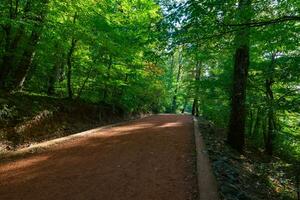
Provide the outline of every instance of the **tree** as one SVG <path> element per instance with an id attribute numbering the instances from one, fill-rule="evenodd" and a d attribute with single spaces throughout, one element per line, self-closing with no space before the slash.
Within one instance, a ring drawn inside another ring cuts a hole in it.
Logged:
<path id="1" fill-rule="evenodd" d="M 249 27 L 245 27 L 237 31 L 235 38 L 236 47 L 235 56 L 233 82 L 232 96 L 231 105 L 231 111 L 229 123 L 228 128 L 228 136 L 227 138 L 228 142 L 231 146 L 239 151 L 243 151 L 244 145 L 245 136 L 246 114 L 246 106 L 245 102 L 246 98 L 246 89 L 248 74 L 248 70 L 250 62 L 249 53 Z M 251 5 L 250 0 L 240 0 L 238 8 L 238 18 L 241 23 L 245 23 L 249 22 L 251 14 Z"/>

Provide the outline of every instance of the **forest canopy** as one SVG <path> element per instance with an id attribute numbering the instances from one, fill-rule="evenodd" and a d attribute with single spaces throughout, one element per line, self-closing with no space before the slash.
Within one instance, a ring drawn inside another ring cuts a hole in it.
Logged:
<path id="1" fill-rule="evenodd" d="M 243 151 L 246 140 L 270 154 L 286 155 L 290 159 L 300 159 L 300 59 L 299 54 L 300 34 L 300 6 L 298 0 L 268 0 L 262 1 L 240 0 L 230 0 L 225 2 L 217 0 L 176 0 L 172 1 L 162 0 L 46 0 L 0 0 L 0 88 L 3 93 L 27 92 L 26 93 L 87 101 L 92 103 L 110 105 L 129 113 L 150 112 L 189 113 L 206 118 L 227 131 L 227 139 L 230 145 L 239 151 Z"/>

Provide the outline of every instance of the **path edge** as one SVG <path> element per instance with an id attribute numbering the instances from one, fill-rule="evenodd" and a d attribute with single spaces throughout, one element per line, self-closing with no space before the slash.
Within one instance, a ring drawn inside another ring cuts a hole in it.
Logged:
<path id="1" fill-rule="evenodd" d="M 90 136 L 97 133 L 98 131 L 110 128 L 119 126 L 131 122 L 152 116 L 154 114 L 144 114 L 146 115 L 141 115 L 138 117 L 131 119 L 125 120 L 121 122 L 110 124 L 96 128 L 81 132 L 58 138 L 47 141 L 42 142 L 14 151 L 4 153 L 0 153 L 0 162 L 24 156 L 31 154 L 42 152 L 47 150 L 54 146 L 58 145 L 64 142 L 70 141 Z"/>
<path id="2" fill-rule="evenodd" d="M 203 200 L 219 200 L 220 198 L 219 196 L 217 182 L 213 173 L 210 161 L 206 150 L 204 141 L 199 129 L 199 126 L 197 117 L 193 117 L 194 127 L 194 133 L 196 148 L 196 165 L 197 171 L 198 193 L 198 199 Z"/>

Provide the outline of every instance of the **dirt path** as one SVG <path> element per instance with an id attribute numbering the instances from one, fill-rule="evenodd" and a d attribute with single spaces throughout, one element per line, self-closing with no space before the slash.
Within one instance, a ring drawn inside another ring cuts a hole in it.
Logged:
<path id="1" fill-rule="evenodd" d="M 131 122 L 127 124 L 103 130 L 92 135 L 52 147 L 46 152 L 33 155 L 13 162 L 0 164 L 0 199 L 6 200 L 17 199 L 35 200 L 42 199 L 70 199 L 74 200 L 78 199 L 87 200 L 93 199 L 102 200 L 186 200 L 194 199 L 197 192 L 197 188 L 195 172 L 195 151 L 193 131 L 193 122 L 191 116 L 158 115 Z"/>

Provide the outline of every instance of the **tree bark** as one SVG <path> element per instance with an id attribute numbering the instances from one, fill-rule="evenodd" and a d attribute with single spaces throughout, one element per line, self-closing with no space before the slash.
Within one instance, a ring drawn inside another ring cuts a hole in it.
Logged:
<path id="1" fill-rule="evenodd" d="M 14 63 L 16 59 L 16 51 L 19 46 L 21 40 L 24 36 L 25 30 L 25 28 L 23 24 L 17 29 L 15 35 L 14 33 L 14 37 L 12 37 L 13 33 L 12 32 L 12 24 L 8 24 L 4 26 L 3 27 L 5 34 L 5 41 L 4 54 L 2 58 L 2 64 L 0 67 L 0 88 L 7 89 L 11 87 L 12 86 L 14 77 L 8 77 L 14 72 L 15 68 Z M 10 18 L 11 20 L 15 20 L 17 18 L 19 6 L 19 0 L 15 1 L 15 6 L 13 9 L 13 4 L 11 0 L 10 11 Z M 31 2 L 27 1 L 24 8 L 22 19 L 26 18 L 27 14 L 30 12 L 31 8 Z"/>
<path id="2" fill-rule="evenodd" d="M 254 136 L 255 133 L 259 127 L 259 111 L 260 109 L 258 108 L 254 110 L 252 114 L 252 120 L 251 118 L 250 128 L 249 135 L 250 137 Z"/>
<path id="3" fill-rule="evenodd" d="M 64 61 L 60 60 L 58 61 L 56 61 L 49 75 L 48 81 L 47 94 L 47 95 L 51 96 L 55 95 L 55 84 L 59 78 L 59 73 L 62 69 L 64 64 L 62 62 Z"/>
<path id="4" fill-rule="evenodd" d="M 91 75 L 93 71 L 92 68 L 93 70 L 92 66 L 91 66 L 84 81 L 83 82 L 79 90 L 76 98 L 79 99 L 80 99 L 82 93 L 86 85 L 86 84 L 90 78 Z"/>
<path id="5" fill-rule="evenodd" d="M 12 68 L 12 63 L 13 59 L 11 59 L 12 56 L 14 52 L 10 50 L 11 36 L 11 27 L 12 26 L 8 25 L 3 28 L 5 33 L 5 37 L 4 54 L 2 59 L 2 63 L 0 67 L 0 88 L 4 89 L 7 79 L 7 77 L 9 73 Z"/>
<path id="6" fill-rule="evenodd" d="M 72 81 L 72 57 L 76 47 L 77 41 L 74 36 L 72 36 L 71 41 L 71 45 L 69 50 L 67 54 L 67 86 L 68 98 L 71 99 L 73 98 Z M 76 24 L 77 16 L 77 12 L 75 12 L 73 19 L 73 24 Z"/>
<path id="7" fill-rule="evenodd" d="M 14 72 L 13 80 L 13 84 L 10 90 L 20 89 L 22 88 L 27 76 L 28 72 L 29 71 L 33 60 L 35 55 L 36 46 L 38 43 L 40 35 L 39 31 L 35 30 L 34 29 L 30 37 L 29 42 L 26 47 L 24 51 L 22 56 L 15 73 Z"/>
<path id="8" fill-rule="evenodd" d="M 113 61 L 111 56 L 110 55 L 108 60 L 107 67 L 107 74 L 106 81 L 109 82 L 111 78 L 111 69 L 113 65 Z M 103 98 L 103 102 L 106 102 L 106 100 L 108 92 L 108 85 L 105 81 L 104 85 Z"/>
<path id="9" fill-rule="evenodd" d="M 36 23 L 33 27 L 32 31 L 24 50 L 19 63 L 18 64 L 16 68 L 12 73 L 12 84 L 10 88 L 9 86 L 9 91 L 22 89 L 28 73 L 31 67 L 33 59 L 34 59 L 36 47 L 39 41 L 40 37 L 44 24 L 44 20 L 47 12 L 47 8 L 49 1 L 50 0 L 44 0 L 42 3 L 43 7 L 39 12 L 36 17 Z M 26 13 L 30 11 L 30 1 L 28 1 L 25 7 Z M 23 34 L 23 30 L 19 30 L 19 34 L 16 39 L 16 41 L 19 41 Z"/>
<path id="10" fill-rule="evenodd" d="M 199 90 L 199 84 L 201 72 L 201 68 L 200 64 L 201 65 L 199 61 L 197 61 L 195 72 L 195 93 L 192 111 L 192 115 L 193 115 L 198 117 L 199 115 L 199 94 L 198 96 Z"/>
<path id="11" fill-rule="evenodd" d="M 245 102 L 246 98 L 246 87 L 248 74 L 249 62 L 249 27 L 244 28 L 240 29 L 237 33 L 235 40 L 237 48 L 236 49 L 235 56 L 233 80 L 233 85 L 231 103 L 231 111 L 228 129 L 227 141 L 233 148 L 242 153 L 244 147 L 245 141 L 246 110 Z M 245 22 L 249 21 L 250 9 L 250 0 L 239 0 L 239 16 L 241 22 Z"/>
<path id="12" fill-rule="evenodd" d="M 73 98 L 72 81 L 71 83 L 72 79 L 72 57 L 76 47 L 77 40 L 73 38 L 72 38 L 71 42 L 71 46 L 67 55 L 67 84 L 68 98 L 71 99 Z"/>
<path id="13" fill-rule="evenodd" d="M 275 117 L 274 108 L 274 97 L 272 89 L 272 85 L 274 84 L 274 80 L 273 75 L 274 77 L 274 72 L 275 68 L 274 67 L 276 53 L 272 54 L 271 63 L 268 69 L 267 74 L 268 74 L 267 78 L 265 82 L 266 91 L 267 107 L 268 122 L 266 138 L 265 143 L 265 149 L 267 154 L 272 155 L 273 153 L 273 140 L 275 135 L 274 134 L 276 127 Z"/>
<path id="14" fill-rule="evenodd" d="M 16 53 L 11 49 L 12 33 L 12 27 L 11 22 L 9 23 L 1 26 L 5 34 L 4 43 L 5 41 L 4 49 L 4 53 L 2 58 L 2 62 L 0 66 L 0 88 L 5 89 L 7 78 L 8 75 L 11 69 L 12 69 L 13 59 L 10 58 L 12 58 L 14 53 Z M 14 13 L 13 5 L 13 1 L 11 0 L 9 3 L 9 18 L 11 21 L 16 19 L 16 13 Z M 18 5 L 17 3 L 16 7 L 16 9 Z"/>
<path id="15" fill-rule="evenodd" d="M 184 114 L 184 112 L 185 112 L 188 101 L 188 100 L 187 96 L 184 101 L 184 103 L 183 107 L 181 111 L 182 114 Z"/>
<path id="16" fill-rule="evenodd" d="M 177 75 L 176 80 L 176 86 L 172 102 L 172 113 L 176 113 L 177 107 L 177 95 L 179 88 L 178 83 L 179 85 L 181 75 L 182 65 L 182 56 L 180 51 L 179 54 L 179 59 L 178 57 L 179 62 Z"/>

